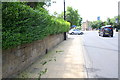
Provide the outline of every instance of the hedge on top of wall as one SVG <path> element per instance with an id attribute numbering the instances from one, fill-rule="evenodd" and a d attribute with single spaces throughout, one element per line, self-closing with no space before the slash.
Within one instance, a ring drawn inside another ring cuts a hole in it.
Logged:
<path id="1" fill-rule="evenodd" d="M 47 36 L 52 34 L 56 34 L 64 32 L 67 32 L 69 29 L 70 24 L 68 22 L 61 19 L 54 18 L 48 14 L 48 13 L 45 9 L 41 8 L 40 10 L 34 10 L 28 6 L 20 3 L 21 2 L 3 2 L 2 5 L 2 43 L 3 49 L 6 49 L 15 47 L 21 45 L 21 44 L 30 43 L 37 40 L 40 40 Z"/>

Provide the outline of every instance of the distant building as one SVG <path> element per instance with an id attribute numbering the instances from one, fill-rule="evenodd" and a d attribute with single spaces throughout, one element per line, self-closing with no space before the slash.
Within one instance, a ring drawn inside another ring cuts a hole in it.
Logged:
<path id="1" fill-rule="evenodd" d="M 91 26 L 89 25 L 90 23 L 88 20 L 87 21 L 82 23 L 82 30 L 85 31 L 92 30 Z"/>
<path id="2" fill-rule="evenodd" d="M 86 22 L 83 22 L 82 25 L 82 30 L 85 31 L 87 30 L 87 26 Z"/>

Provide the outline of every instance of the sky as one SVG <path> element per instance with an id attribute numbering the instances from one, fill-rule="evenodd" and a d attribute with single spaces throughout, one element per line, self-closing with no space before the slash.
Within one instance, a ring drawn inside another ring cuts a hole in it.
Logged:
<path id="1" fill-rule="evenodd" d="M 65 0 L 66 6 L 66 10 L 68 5 L 69 6 L 70 6 L 74 8 L 74 9 L 78 9 L 79 15 L 83 18 L 83 22 L 87 20 L 90 21 L 96 21 L 98 16 L 100 16 L 100 20 L 105 21 L 108 19 L 106 18 L 113 18 L 113 17 L 118 15 L 118 1 L 120 1 L 120 0 Z M 56 11 L 59 15 L 62 11 L 63 13 L 64 7 L 64 3 L 63 5 L 64 0 L 51 0 L 52 2 L 54 1 L 57 3 L 51 3 L 51 6 L 48 8 L 46 9 L 48 9 L 50 14 L 52 14 Z"/>

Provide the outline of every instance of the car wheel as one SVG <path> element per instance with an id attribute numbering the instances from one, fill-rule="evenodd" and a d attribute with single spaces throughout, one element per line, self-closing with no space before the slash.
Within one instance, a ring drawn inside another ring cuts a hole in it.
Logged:
<path id="1" fill-rule="evenodd" d="M 102 37 L 105 37 L 104 33 L 103 32 Z"/>
<path id="2" fill-rule="evenodd" d="M 74 33 L 75 32 L 70 33 L 73 35 Z"/>
<path id="3" fill-rule="evenodd" d="M 81 32 L 81 36 L 83 33 L 84 32 Z"/>
<path id="4" fill-rule="evenodd" d="M 113 35 L 110 36 L 113 37 Z"/>
<path id="5" fill-rule="evenodd" d="M 100 34 L 99 35 L 100 37 Z"/>

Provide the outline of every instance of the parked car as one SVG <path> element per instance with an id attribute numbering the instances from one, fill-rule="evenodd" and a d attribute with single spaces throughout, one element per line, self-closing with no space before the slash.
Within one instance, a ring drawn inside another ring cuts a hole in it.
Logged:
<path id="1" fill-rule="evenodd" d="M 74 34 L 82 35 L 84 33 L 82 32 L 78 29 L 71 29 L 69 32 L 69 34 L 73 35 Z"/>
<path id="2" fill-rule="evenodd" d="M 113 27 L 110 25 L 106 25 L 108 26 L 102 26 L 99 30 L 99 36 L 104 36 L 102 37 L 109 36 L 113 37 Z"/>

